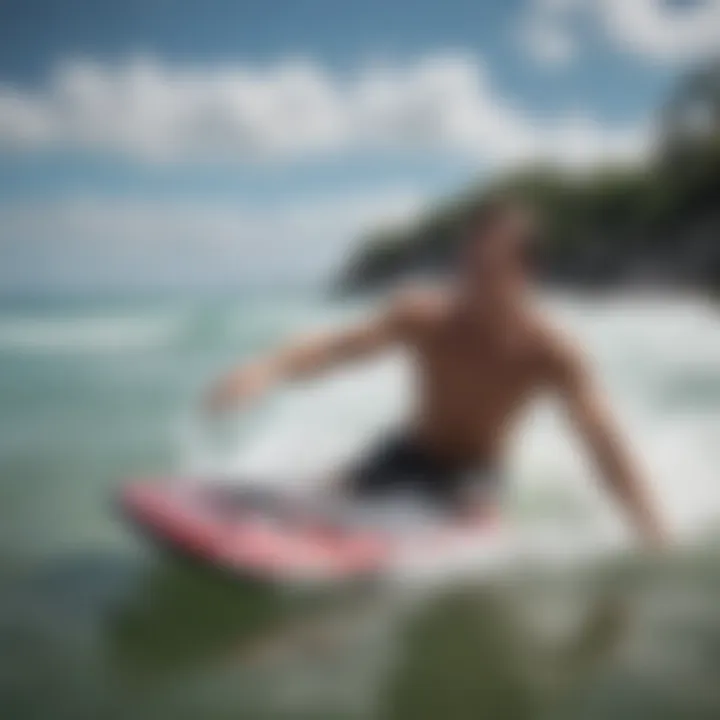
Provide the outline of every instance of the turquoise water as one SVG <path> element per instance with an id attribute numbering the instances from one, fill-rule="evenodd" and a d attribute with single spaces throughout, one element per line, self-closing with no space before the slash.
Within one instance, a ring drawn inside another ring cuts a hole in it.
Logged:
<path id="1" fill-rule="evenodd" d="M 126 477 L 170 473 L 256 474 L 258 478 L 315 477 L 407 411 L 409 390 L 399 357 L 331 378 L 329 382 L 276 395 L 248 416 L 220 427 L 205 427 L 194 408 L 206 381 L 235 360 L 263 351 L 293 331 L 336 322 L 363 309 L 332 304 L 307 294 L 208 301 L 18 302 L 0 307 L 0 700 L 3 718 L 342 718 L 346 717 L 449 718 L 707 718 L 720 716 L 720 636 L 718 531 L 720 512 L 720 322 L 714 309 L 692 300 L 549 301 L 551 311 L 585 340 L 682 546 L 662 561 L 623 553 L 579 553 L 579 547 L 605 548 L 607 540 L 621 537 L 620 525 L 552 408 L 540 407 L 519 431 L 507 512 L 529 537 L 521 559 L 507 557 L 499 574 L 479 570 L 463 583 L 397 583 L 360 594 L 346 592 L 310 597 L 293 592 L 237 586 L 155 555 L 113 515 L 111 496 Z"/>

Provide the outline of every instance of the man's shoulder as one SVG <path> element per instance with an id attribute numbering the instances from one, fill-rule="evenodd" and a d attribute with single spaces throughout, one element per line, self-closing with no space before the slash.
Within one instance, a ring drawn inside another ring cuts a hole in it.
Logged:
<path id="1" fill-rule="evenodd" d="M 584 364 L 583 353 L 579 343 L 567 329 L 563 328 L 546 315 L 535 314 L 530 319 L 528 323 L 532 340 L 533 354 L 539 367 L 549 380 L 556 382 L 561 381 L 567 376 L 573 373 Z"/>

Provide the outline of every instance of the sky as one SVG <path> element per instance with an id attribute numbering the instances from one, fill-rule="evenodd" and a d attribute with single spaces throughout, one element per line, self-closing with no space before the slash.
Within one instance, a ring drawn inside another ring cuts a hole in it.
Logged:
<path id="1" fill-rule="evenodd" d="M 648 153 L 655 111 L 685 71 L 711 58 L 720 46 L 720 0 L 352 0 L 0 0 L 0 293 L 196 288 L 212 291 L 326 279 L 365 233 L 374 228 L 411 222 L 422 209 L 473 182 L 482 182 L 509 168 L 540 159 L 580 168 L 615 159 L 634 161 Z"/>

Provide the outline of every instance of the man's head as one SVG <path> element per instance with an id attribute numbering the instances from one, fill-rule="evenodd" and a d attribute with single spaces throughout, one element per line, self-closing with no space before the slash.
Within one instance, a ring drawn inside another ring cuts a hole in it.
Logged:
<path id="1" fill-rule="evenodd" d="M 527 283 L 530 260 L 538 229 L 535 215 L 526 203 L 512 198 L 492 198 L 474 210 L 468 218 L 461 250 L 461 275 L 466 290 L 475 295 L 500 299 L 511 295 L 524 287 Z"/>

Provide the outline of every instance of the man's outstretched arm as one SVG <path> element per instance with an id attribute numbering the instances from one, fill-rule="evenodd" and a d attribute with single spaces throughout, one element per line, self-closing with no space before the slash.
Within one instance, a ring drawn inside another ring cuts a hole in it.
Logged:
<path id="1" fill-rule="evenodd" d="M 572 423 L 587 446 L 608 487 L 622 505 L 640 534 L 647 543 L 653 546 L 659 546 L 665 543 L 665 531 L 645 482 L 609 409 L 604 395 L 600 390 L 586 361 L 573 348 L 561 347 L 556 354 L 556 374 L 557 386 Z"/>
<path id="2" fill-rule="evenodd" d="M 402 340 L 405 334 L 407 316 L 411 310 L 409 299 L 398 299 L 377 315 L 356 325 L 314 336 L 307 336 L 289 344 L 266 356 L 250 361 L 231 371 L 212 386 L 207 398 L 209 407 L 213 410 L 219 410 L 257 398 L 282 382 L 313 376 L 340 365 L 370 356 Z"/>

